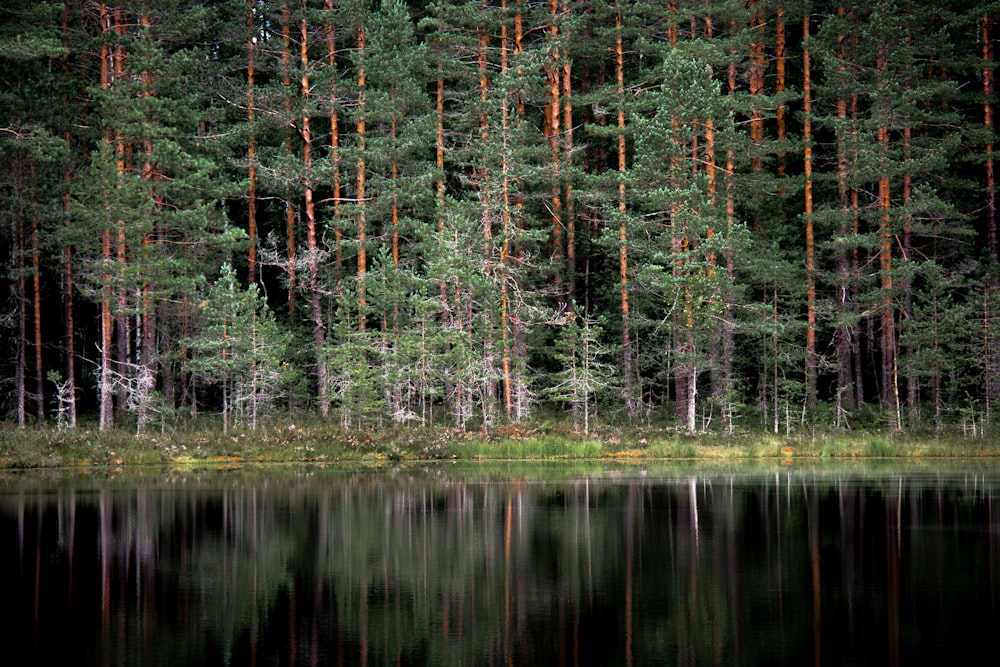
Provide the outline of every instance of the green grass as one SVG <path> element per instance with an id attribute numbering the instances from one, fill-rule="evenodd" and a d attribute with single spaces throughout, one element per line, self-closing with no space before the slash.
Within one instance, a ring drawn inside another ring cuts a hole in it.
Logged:
<path id="1" fill-rule="evenodd" d="M 474 440 L 470 442 L 452 445 L 450 450 L 456 458 L 476 460 L 489 459 L 525 460 L 583 459 L 599 458 L 604 450 L 600 442 L 590 440 L 576 441 L 566 438 L 549 435 L 524 439 L 491 441 L 485 440 Z"/>
<path id="2" fill-rule="evenodd" d="M 669 428 L 636 428 L 603 425 L 587 436 L 562 423 L 507 424 L 488 431 L 461 431 L 446 427 L 406 427 L 346 429 L 331 421 L 315 420 L 301 423 L 273 422 L 255 430 L 235 429 L 225 433 L 208 422 L 188 424 L 169 434 L 154 433 L 141 437 L 124 428 L 99 431 L 94 424 L 82 424 L 77 429 L 59 431 L 50 427 L 21 427 L 0 421 L 0 468 L 103 467 L 150 465 L 230 465 L 254 462 L 375 462 L 414 460 L 512 460 L 535 461 L 600 460 L 635 461 L 644 460 L 789 461 L 815 459 L 957 457 L 1000 457 L 996 438 L 964 438 L 960 432 L 897 434 L 878 431 L 836 431 L 782 436 L 764 433 L 682 435 Z"/>

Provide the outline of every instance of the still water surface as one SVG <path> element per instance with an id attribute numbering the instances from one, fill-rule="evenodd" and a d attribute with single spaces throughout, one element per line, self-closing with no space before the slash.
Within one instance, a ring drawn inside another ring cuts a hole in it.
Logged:
<path id="1" fill-rule="evenodd" d="M 481 466 L 441 465 L 360 471 L 306 467 L 142 471 L 136 474 L 7 473 L 0 478 L 0 570 L 4 577 L 0 630 L 5 664 L 142 665 L 846 665 L 951 664 L 996 648 L 1000 599 L 1000 468 L 995 466 L 699 468 L 695 467 Z"/>

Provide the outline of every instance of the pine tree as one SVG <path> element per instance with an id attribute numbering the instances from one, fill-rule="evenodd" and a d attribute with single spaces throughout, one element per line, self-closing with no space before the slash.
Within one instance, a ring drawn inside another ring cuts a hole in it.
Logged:
<path id="1" fill-rule="evenodd" d="M 635 115 L 635 179 L 648 184 L 646 191 L 639 195 L 642 207 L 657 223 L 652 247 L 642 248 L 645 260 L 640 279 L 648 293 L 665 295 L 665 308 L 674 324 L 672 346 L 678 415 L 689 431 L 697 429 L 697 402 L 699 379 L 708 364 L 708 349 L 715 320 L 723 311 L 728 273 L 717 271 L 714 264 L 727 242 L 725 210 L 715 195 L 714 149 L 717 141 L 724 143 L 733 130 L 729 100 L 713 76 L 712 68 L 696 51 L 666 50 L 658 73 L 661 85 L 645 97 Z"/>
<path id="2" fill-rule="evenodd" d="M 91 91 L 101 111 L 101 141 L 88 169 L 82 173 L 75 186 L 72 214 L 80 223 L 65 233 L 88 263 L 79 276 L 102 308 L 100 384 L 102 427 L 111 426 L 111 396 L 116 393 L 120 412 L 130 408 L 137 413 L 139 430 L 144 429 L 173 351 L 157 346 L 182 337 L 173 327 L 183 315 L 176 308 L 192 295 L 200 266 L 215 264 L 245 236 L 225 219 L 215 201 L 228 192 L 217 180 L 219 169 L 208 149 L 205 91 L 185 85 L 187 79 L 200 79 L 207 61 L 196 54 L 201 47 L 181 48 L 197 35 L 207 33 L 213 17 L 197 12 L 162 12 L 162 23 L 153 22 L 148 15 L 126 15 L 119 9 L 103 13 L 101 79 Z"/>
<path id="3" fill-rule="evenodd" d="M 862 263 L 869 252 L 879 260 L 878 284 L 867 297 L 878 318 L 880 370 L 878 381 L 882 406 L 890 428 L 902 428 L 902 396 L 910 407 L 910 418 L 916 420 L 920 381 L 912 375 L 902 388 L 900 368 L 910 365 L 904 357 L 918 355 L 917 349 L 903 345 L 902 331 L 912 327 L 915 300 L 920 298 L 919 280 L 914 272 L 918 256 L 928 256 L 944 248 L 935 240 L 955 213 L 941 198 L 934 185 L 946 171 L 946 158 L 954 149 L 955 136 L 939 129 L 958 120 L 942 101 L 955 95 L 955 85 L 935 71 L 935 64 L 949 51 L 948 20 L 929 9 L 907 8 L 906 12 L 878 3 L 872 6 L 842 7 L 835 18 L 828 18 L 818 35 L 821 65 L 837 74 L 830 78 L 830 119 L 823 124 L 833 128 L 836 138 L 836 216 L 822 215 L 822 219 L 836 220 L 833 269 L 838 278 L 837 356 L 840 366 L 837 393 L 845 392 L 850 382 L 861 383 L 861 374 L 845 370 L 850 355 L 859 355 L 849 347 L 851 335 L 857 336 L 857 320 L 847 306 L 853 288 L 858 291 L 866 286 L 848 278 L 856 274 L 851 257 L 856 247 Z M 948 237 L 962 236 L 961 226 L 952 224 Z M 869 207 L 861 198 L 867 192 L 875 193 Z M 914 31 L 914 25 L 924 26 L 921 32 Z"/>
<path id="4" fill-rule="evenodd" d="M 301 338 L 290 358 L 298 383 L 286 393 L 290 409 L 333 410 L 349 425 L 439 419 L 436 408 L 460 426 L 523 419 L 537 397 L 563 404 L 550 390 L 572 352 L 567 317 L 603 323 L 596 342 L 613 368 L 619 408 L 630 421 L 674 416 L 689 430 L 733 422 L 734 406 L 755 400 L 767 429 L 791 428 L 831 416 L 834 424 L 851 425 L 875 402 L 892 428 L 915 427 L 930 415 L 943 423 L 961 395 L 991 407 L 998 392 L 995 332 L 994 3 L 839 2 L 526 2 L 519 0 L 211 2 L 82 3 L 0 3 L 0 103 L 0 198 L 10 214 L 0 233 L 7 268 L 0 277 L 3 331 L 15 344 L 0 369 L 11 419 L 43 417 L 54 385 L 66 415 L 78 390 L 104 427 L 132 419 L 140 431 L 182 406 L 192 415 L 221 387 L 190 367 L 206 311 L 197 307 L 224 262 L 269 295 L 283 327 Z M 83 383 L 73 358 L 90 358 L 96 382 Z M 61 293 L 60 309 L 43 306 Z"/>
<path id="5" fill-rule="evenodd" d="M 369 269 L 368 291 L 373 311 L 379 313 L 381 336 L 378 346 L 386 383 L 383 388 L 392 416 L 406 416 L 415 414 L 406 400 L 409 370 L 416 362 L 417 348 L 407 334 L 414 318 L 419 316 L 414 310 L 416 303 L 410 295 L 423 292 L 425 288 L 422 263 L 416 241 L 427 232 L 421 221 L 434 219 L 432 154 L 425 148 L 433 143 L 434 119 L 426 89 L 430 82 L 427 49 L 417 43 L 414 25 L 405 4 L 394 0 L 386 0 L 367 23 L 369 68 L 366 74 L 367 100 L 371 110 L 366 123 L 366 146 L 373 158 L 365 163 L 370 175 L 366 182 L 372 219 L 384 221 L 377 233 L 381 243 L 376 250 Z"/>
<path id="6" fill-rule="evenodd" d="M 285 363 L 287 348 L 291 341 L 290 334 L 282 331 L 255 284 L 243 289 L 239 285 L 232 267 L 224 263 L 217 280 L 210 288 L 203 304 L 203 323 L 197 336 L 184 342 L 192 351 L 191 368 L 203 381 L 220 387 L 224 431 L 236 424 L 248 424 L 253 430 L 275 405 L 288 372 Z"/>
<path id="7" fill-rule="evenodd" d="M 0 163 L 0 195 L 6 210 L 10 211 L 9 228 L 0 232 L 10 253 L 5 259 L 4 277 L 10 281 L 13 314 L 16 321 L 13 394 L 17 422 L 24 427 L 30 410 L 38 422 L 45 418 L 45 378 L 43 352 L 43 261 L 47 262 L 47 241 L 65 219 L 63 211 L 48 202 L 62 201 L 60 164 L 66 159 L 65 147 L 57 132 L 63 125 L 58 116 L 61 107 L 45 99 L 53 91 L 65 90 L 59 63 L 64 52 L 60 32 L 60 7 L 47 3 L 38 3 L 29 7 L 4 7 L 11 19 L 0 31 L 0 69 L 12 84 L 0 91 L 0 103 L 6 111 L 0 129 L 0 147 L 4 151 Z"/>
<path id="8" fill-rule="evenodd" d="M 595 320 L 588 318 L 578 319 L 568 313 L 565 321 L 560 323 L 556 343 L 555 359 L 561 363 L 562 369 L 553 375 L 554 384 L 547 388 L 545 393 L 552 400 L 568 403 L 572 411 L 574 428 L 590 434 L 591 417 L 597 395 L 610 389 L 613 382 L 612 367 L 599 360 L 606 354 L 601 343 L 602 329 Z"/>

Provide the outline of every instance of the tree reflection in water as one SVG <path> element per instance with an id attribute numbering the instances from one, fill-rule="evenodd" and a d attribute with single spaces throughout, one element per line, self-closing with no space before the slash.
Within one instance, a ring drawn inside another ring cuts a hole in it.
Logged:
<path id="1" fill-rule="evenodd" d="M 13 582 L 7 585 L 1 630 L 9 656 L 64 660 L 76 664 L 500 664 L 504 665 L 895 664 L 949 658 L 987 646 L 996 625 L 998 523 L 993 513 L 998 469 L 924 468 L 890 472 L 796 467 L 752 472 L 697 469 L 434 467 L 349 472 L 315 469 L 144 472 L 135 477 L 9 475 L 0 480 L 0 561 Z"/>

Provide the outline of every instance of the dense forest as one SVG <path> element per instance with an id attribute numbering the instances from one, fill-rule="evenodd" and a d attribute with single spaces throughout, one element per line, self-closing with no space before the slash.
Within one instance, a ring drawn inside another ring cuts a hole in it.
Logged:
<path id="1" fill-rule="evenodd" d="M 84 418 L 145 431 L 205 414 L 221 415 L 223 426 L 253 426 L 277 414 L 316 415 L 350 428 L 407 423 L 476 427 L 562 414 L 586 431 L 593 420 L 674 425 L 685 432 L 813 427 L 910 429 L 990 421 L 991 403 L 1000 396 L 1000 287 L 994 175 L 996 2 L 957 0 L 691 0 L 685 1 L 403 0 L 162 0 L 35 2 L 0 1 L 0 332 L 11 350 L 0 362 L 0 418 L 23 424 L 44 420 L 71 428 Z"/>

